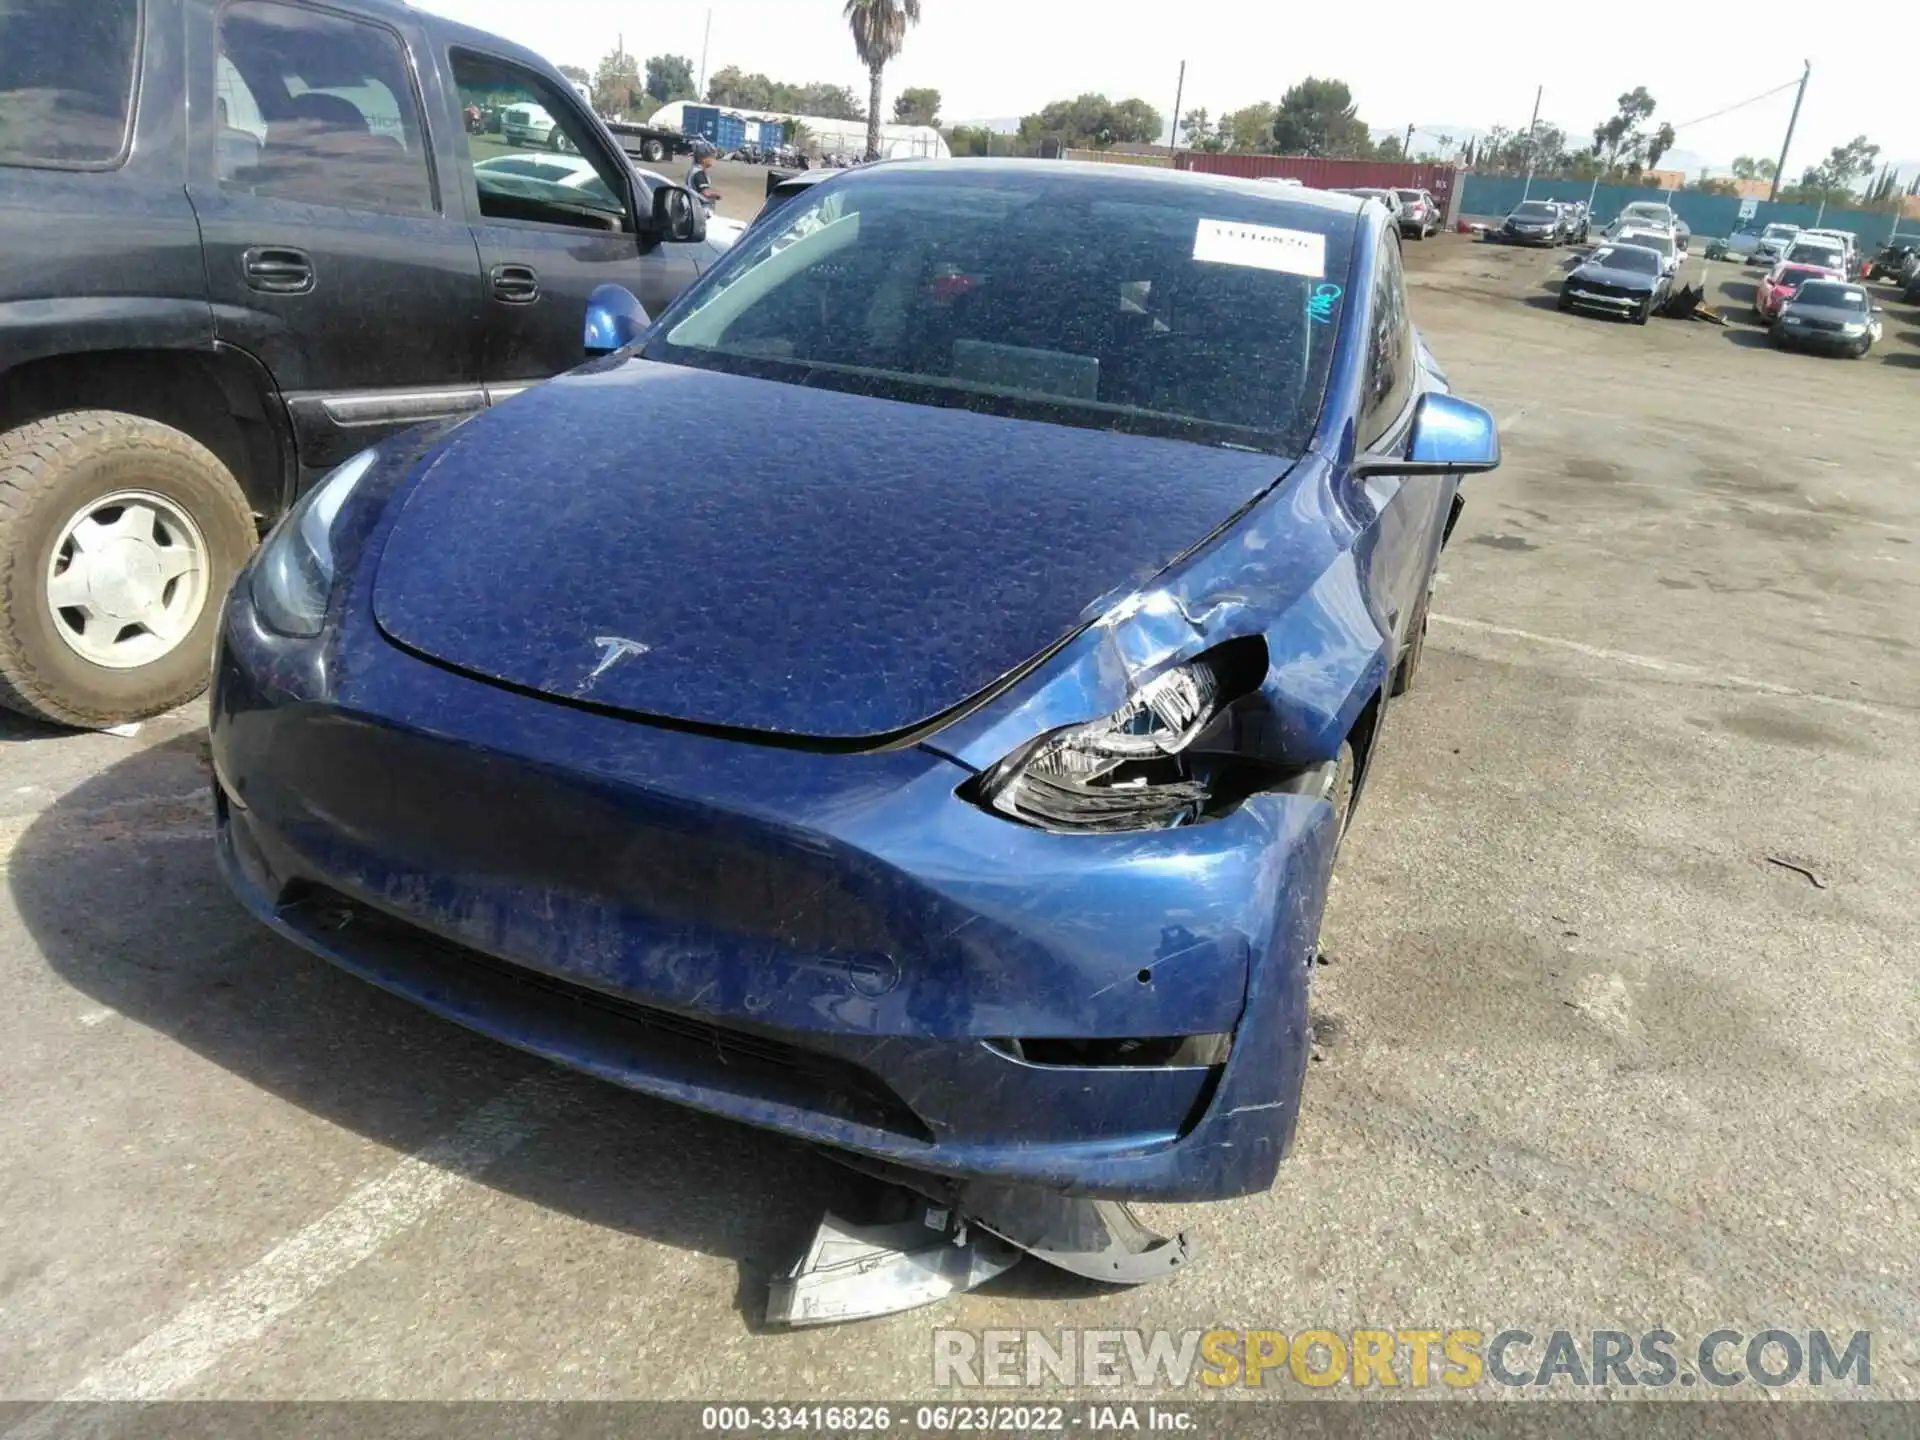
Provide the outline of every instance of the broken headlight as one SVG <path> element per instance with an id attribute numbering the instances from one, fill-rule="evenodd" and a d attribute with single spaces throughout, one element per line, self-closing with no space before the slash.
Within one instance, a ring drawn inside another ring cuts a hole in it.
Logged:
<path id="1" fill-rule="evenodd" d="M 1069 726 L 1042 736 L 995 765 L 980 779 L 979 798 L 997 812 L 1044 828 L 1062 830 L 1125 831 L 1173 827 L 1199 820 L 1213 794 L 1206 777 L 1195 772 L 1188 750 L 1229 704 L 1258 683 L 1259 669 L 1248 679 L 1245 667 L 1219 658 L 1239 654 L 1232 646 L 1164 672 L 1138 688 L 1121 708 L 1101 720 Z"/>

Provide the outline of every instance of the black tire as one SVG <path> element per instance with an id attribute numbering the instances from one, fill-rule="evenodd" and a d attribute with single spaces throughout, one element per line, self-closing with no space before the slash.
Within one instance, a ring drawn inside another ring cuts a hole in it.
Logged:
<path id="1" fill-rule="evenodd" d="M 1428 629 L 1430 605 L 1432 593 L 1430 589 L 1409 625 L 1394 672 L 1390 693 L 1394 698 L 1404 694 L 1413 688 L 1424 650 Z"/>
<path id="2" fill-rule="evenodd" d="M 110 410 L 62 412 L 0 434 L 0 706 L 55 723 L 91 728 L 123 723 L 169 710 L 199 695 L 208 684 L 211 652 L 227 590 L 258 539 L 253 514 L 235 478 L 210 451 L 185 434 L 155 421 Z M 169 652 L 138 668 L 112 669 L 84 658 L 61 637 L 58 617 L 48 603 L 46 581 L 62 531 L 90 503 L 131 487 L 153 493 L 181 508 L 199 529 L 208 565 L 206 597 L 192 630 Z"/>
<path id="3" fill-rule="evenodd" d="M 648 138 L 643 142 L 642 153 L 645 160 L 655 164 L 662 163 L 667 157 L 665 144 L 657 138 Z"/>
<path id="4" fill-rule="evenodd" d="M 1632 318 L 1634 324 L 1643 326 L 1648 323 L 1654 308 L 1653 300 L 1647 300 L 1634 314 Z"/>
<path id="5" fill-rule="evenodd" d="M 1570 300 L 1564 290 L 1557 296 L 1556 303 L 1556 308 L 1563 312 L 1570 312 L 1573 308 Z"/>

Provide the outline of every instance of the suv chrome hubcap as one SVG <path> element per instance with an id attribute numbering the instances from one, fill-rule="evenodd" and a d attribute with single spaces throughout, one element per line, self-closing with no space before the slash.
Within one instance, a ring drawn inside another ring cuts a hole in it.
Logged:
<path id="1" fill-rule="evenodd" d="M 93 664 L 127 670 L 151 663 L 175 649 L 195 627 L 205 606 L 209 585 L 206 545 L 195 523 L 175 502 L 150 492 L 125 491 L 95 500 L 68 522 L 57 542 L 46 580 L 46 595 L 57 633 L 72 650 Z"/>

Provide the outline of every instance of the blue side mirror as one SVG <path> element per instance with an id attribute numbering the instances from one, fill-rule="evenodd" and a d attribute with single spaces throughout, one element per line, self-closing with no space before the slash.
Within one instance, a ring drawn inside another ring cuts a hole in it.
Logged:
<path id="1" fill-rule="evenodd" d="M 620 285 L 609 283 L 597 287 L 590 295 L 585 315 L 583 350 L 588 357 L 609 354 L 624 348 L 640 337 L 651 323 L 647 312 L 630 292 Z"/>
<path id="2" fill-rule="evenodd" d="M 1497 425 L 1489 411 L 1448 393 L 1430 393 L 1418 400 L 1406 456 L 1361 456 L 1356 459 L 1355 470 L 1364 474 L 1463 474 L 1489 471 L 1500 465 L 1501 451 Z"/>

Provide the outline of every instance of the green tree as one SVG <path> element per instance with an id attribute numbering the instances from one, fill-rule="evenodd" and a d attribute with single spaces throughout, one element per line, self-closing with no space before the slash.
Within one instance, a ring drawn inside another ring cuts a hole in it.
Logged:
<path id="1" fill-rule="evenodd" d="M 880 157 L 881 107 L 884 69 L 902 50 L 907 29 L 921 20 L 920 0 L 845 0 L 843 15 L 851 30 L 858 56 L 869 70 L 870 93 L 867 111 L 868 121 L 867 159 L 872 160 Z"/>
<path id="2" fill-rule="evenodd" d="M 561 75 L 570 81 L 590 85 L 593 77 L 583 66 L 564 64 L 557 67 Z"/>
<path id="3" fill-rule="evenodd" d="M 662 54 L 649 58 L 645 63 L 645 92 L 660 104 L 693 98 L 698 94 L 694 82 L 693 61 L 687 57 Z"/>
<path id="4" fill-rule="evenodd" d="M 850 88 L 821 82 L 814 82 L 796 87 L 782 87 L 790 92 L 786 103 L 773 107 L 835 120 L 865 120 L 869 115 Z"/>
<path id="5" fill-rule="evenodd" d="M 1130 99 L 1115 103 L 1102 94 L 1088 93 L 1071 100 L 1057 101 L 1022 119 L 1020 130 L 1021 147 L 1030 150 L 1050 136 L 1069 148 L 1107 148 L 1116 144 L 1149 142 L 1158 138 L 1165 126 L 1161 114 L 1143 100 Z"/>
<path id="6" fill-rule="evenodd" d="M 1346 158 L 1368 158 L 1374 153 L 1368 127 L 1359 117 L 1347 83 L 1338 80 L 1309 77 L 1285 92 L 1277 108 L 1273 126 L 1272 147 L 1275 153 Z"/>
<path id="7" fill-rule="evenodd" d="M 1176 146 L 1184 140 L 1185 146 L 1190 149 L 1208 151 L 1220 148 L 1216 143 L 1217 134 L 1209 111 L 1203 107 L 1195 107 L 1179 118 L 1173 139 Z"/>
<path id="8" fill-rule="evenodd" d="M 1261 102 L 1222 115 L 1218 124 L 1217 133 L 1226 139 L 1231 149 L 1242 152 L 1266 151 L 1272 144 L 1276 106 L 1268 102 Z"/>
<path id="9" fill-rule="evenodd" d="M 938 126 L 942 99 L 940 90 L 929 87 L 908 87 L 896 96 L 893 108 L 894 123 L 922 126 Z"/>
<path id="10" fill-rule="evenodd" d="M 1656 166 L 1660 157 L 1673 146 L 1675 137 L 1672 126 L 1664 124 L 1651 134 L 1646 127 L 1658 104 L 1643 85 L 1618 96 L 1616 113 L 1593 130 L 1594 150 L 1604 173 L 1614 175 L 1622 173 L 1637 177 L 1643 169 Z"/>
<path id="11" fill-rule="evenodd" d="M 1374 158 L 1384 161 L 1401 161 L 1406 158 L 1402 136 L 1395 135 L 1385 138 L 1375 146 Z"/>
<path id="12" fill-rule="evenodd" d="M 638 64 L 634 56 L 617 48 L 601 59 L 592 81 L 594 108 L 602 115 L 625 117 L 639 111 L 644 90 Z"/>
<path id="13" fill-rule="evenodd" d="M 1734 179 L 1744 181 L 1772 181 L 1777 169 L 1776 163 L 1772 160 L 1743 155 L 1738 157 L 1732 162 L 1731 169 Z"/>

